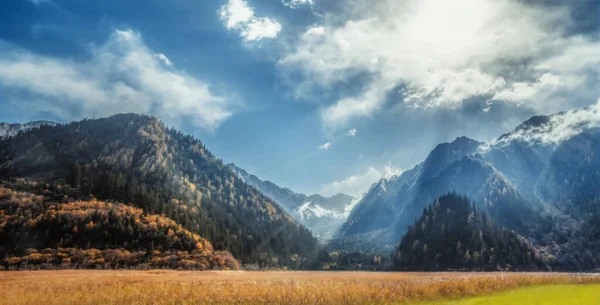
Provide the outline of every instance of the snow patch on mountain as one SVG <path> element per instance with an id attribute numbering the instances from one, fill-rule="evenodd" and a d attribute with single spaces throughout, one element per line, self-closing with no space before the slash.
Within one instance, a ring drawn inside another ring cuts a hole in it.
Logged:
<path id="1" fill-rule="evenodd" d="M 359 200 L 351 196 L 344 194 L 338 194 L 330 197 L 326 197 L 316 194 L 309 196 L 294 192 L 288 188 L 281 187 L 269 181 L 264 181 L 240 168 L 231 163 L 227 165 L 239 178 L 239 179 L 252 186 L 278 204 L 294 218 L 309 228 L 319 240 L 324 241 L 328 240 L 337 232 Z"/>
<path id="2" fill-rule="evenodd" d="M 314 204 L 310 201 L 307 201 L 296 210 L 296 214 L 300 216 L 300 220 L 309 220 L 313 217 L 320 218 L 326 217 L 329 218 L 333 218 L 346 219 L 347 215 L 346 213 L 340 213 L 334 210 L 330 210 L 324 208 L 318 204 Z"/>

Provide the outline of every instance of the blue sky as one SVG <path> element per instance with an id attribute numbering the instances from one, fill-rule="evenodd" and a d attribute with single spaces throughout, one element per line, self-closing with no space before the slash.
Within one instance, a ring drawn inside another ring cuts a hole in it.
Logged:
<path id="1" fill-rule="evenodd" d="M 4 0 L 0 10 L 0 121 L 17 122 L 44 119 L 62 122 L 123 112 L 149 113 L 200 139 L 218 156 L 261 177 L 300 192 L 331 194 L 343 192 L 359 196 L 380 178 L 397 174 L 423 160 L 434 145 L 463 135 L 487 142 L 535 114 L 545 114 L 597 104 L 600 62 L 599 1 L 439 0 L 328 1 L 322 0 L 148 0 L 140 1 L 108 0 Z"/>

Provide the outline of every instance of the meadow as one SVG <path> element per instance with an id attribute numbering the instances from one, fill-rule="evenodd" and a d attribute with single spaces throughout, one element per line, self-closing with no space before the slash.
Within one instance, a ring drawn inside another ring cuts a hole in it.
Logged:
<path id="1" fill-rule="evenodd" d="M 154 270 L 149 271 L 66 270 L 62 271 L 12 271 L 0 272 L 1 305 L 41 304 L 419 304 L 424 303 L 433 305 L 450 304 L 563 304 L 555 302 L 562 296 L 577 303 L 564 304 L 600 304 L 600 275 L 555 273 L 392 273 L 364 272 L 275 272 L 207 271 L 203 272 Z"/>

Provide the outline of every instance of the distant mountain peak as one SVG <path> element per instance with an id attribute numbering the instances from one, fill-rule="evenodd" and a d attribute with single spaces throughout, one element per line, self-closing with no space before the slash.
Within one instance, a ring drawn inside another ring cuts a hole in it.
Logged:
<path id="1" fill-rule="evenodd" d="M 542 115 L 536 115 L 538 116 L 534 116 L 527 120 L 522 123 L 515 128 L 515 130 L 522 130 L 534 127 L 539 127 L 548 123 L 549 123 L 552 116 Z M 563 114 L 563 112 L 562 112 L 558 114 Z"/>
<path id="2" fill-rule="evenodd" d="M 458 137 L 451 142 L 446 142 L 438 144 L 430 153 L 429 156 L 435 156 L 436 154 L 451 153 L 460 153 L 473 151 L 475 149 L 484 144 L 484 143 L 474 140 L 464 136 Z"/>
<path id="3" fill-rule="evenodd" d="M 350 210 L 357 201 L 354 197 L 342 193 L 327 197 L 318 194 L 308 195 L 297 193 L 288 188 L 281 187 L 274 183 L 266 180 L 262 180 L 256 176 L 248 173 L 248 172 L 232 163 L 226 165 L 237 174 L 239 178 L 258 190 L 266 196 L 276 202 L 293 217 L 308 227 L 317 237 L 323 241 L 329 239 L 337 230 L 345 220 Z"/>
<path id="4" fill-rule="evenodd" d="M 428 179 L 436 176 L 448 166 L 452 163 L 461 159 L 465 156 L 475 153 L 484 143 L 465 137 L 458 137 L 453 141 L 439 144 L 432 150 L 424 162 L 421 171 L 422 179 Z"/>

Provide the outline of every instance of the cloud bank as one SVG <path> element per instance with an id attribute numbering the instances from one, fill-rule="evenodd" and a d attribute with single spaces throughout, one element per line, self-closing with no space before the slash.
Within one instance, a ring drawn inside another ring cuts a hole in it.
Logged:
<path id="1" fill-rule="evenodd" d="M 547 123 L 536 126 L 521 128 L 501 138 L 490 145 L 504 145 L 514 141 L 522 141 L 530 143 L 558 144 L 566 140 L 587 130 L 595 128 L 600 128 L 600 98 L 595 104 L 584 109 L 577 109 L 553 115 Z"/>
<path id="2" fill-rule="evenodd" d="M 408 107 L 453 109 L 460 107 L 467 99 L 482 98 L 490 103 L 509 103 L 537 111 L 554 112 L 567 109 L 575 103 L 574 99 L 593 101 L 598 97 L 597 88 L 589 84 L 597 82 L 600 62 L 600 43 L 591 36 L 566 34 L 575 21 L 565 6 L 546 7 L 515 0 L 462 0 L 452 1 L 430 0 L 385 1 L 346 0 L 339 10 L 326 13 L 320 26 L 312 27 L 299 35 L 293 49 L 280 59 L 279 66 L 284 74 L 298 76 L 302 86 L 295 86 L 297 97 L 309 96 L 315 92 L 327 92 L 333 88 L 352 86 L 359 88 L 324 107 L 321 116 L 324 125 L 334 129 L 344 127 L 357 118 L 372 117 L 387 107 L 386 103 L 400 103 Z M 358 78 L 364 80 L 357 85 L 352 80 Z"/>
<path id="3" fill-rule="evenodd" d="M 19 106 L 50 113 L 66 120 L 77 119 L 83 116 L 92 117 L 105 116 L 120 112 L 131 112 L 153 114 L 173 125 L 177 125 L 184 118 L 189 119 L 195 126 L 211 130 L 217 127 L 232 114 L 231 105 L 227 98 L 214 93 L 209 85 L 189 75 L 172 69 L 173 64 L 163 53 L 155 53 L 144 44 L 139 34 L 130 30 L 116 30 L 104 45 L 92 47 L 90 59 L 83 61 L 55 58 L 34 54 L 5 43 L 0 44 L 0 88 Z"/>

